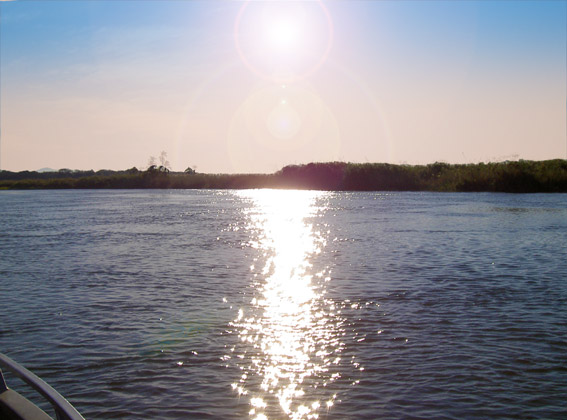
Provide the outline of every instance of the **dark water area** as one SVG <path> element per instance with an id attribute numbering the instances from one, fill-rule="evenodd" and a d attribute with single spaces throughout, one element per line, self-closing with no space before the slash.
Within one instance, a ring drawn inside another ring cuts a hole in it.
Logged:
<path id="1" fill-rule="evenodd" d="M 339 193 L 259 190 L 239 191 L 84 191 L 0 191 L 0 351 L 28 367 L 68 398 L 87 419 L 432 419 L 567 419 L 567 194 Z M 7 374 L 8 384 L 19 384 Z"/>

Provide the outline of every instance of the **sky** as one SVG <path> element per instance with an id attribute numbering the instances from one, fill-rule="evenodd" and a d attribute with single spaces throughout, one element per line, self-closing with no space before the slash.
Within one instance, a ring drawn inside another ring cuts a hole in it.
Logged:
<path id="1" fill-rule="evenodd" d="M 67 168 L 84 170 L 146 168 L 150 159 L 165 151 L 172 170 L 181 171 L 189 167 L 205 173 L 271 173 L 289 164 L 334 161 L 424 164 L 436 162 L 469 163 L 524 159 L 533 160 L 567 158 L 567 0 L 507 1 L 459 1 L 395 0 L 271 1 L 53 1 L 0 1 L 0 169 L 12 171 Z"/>

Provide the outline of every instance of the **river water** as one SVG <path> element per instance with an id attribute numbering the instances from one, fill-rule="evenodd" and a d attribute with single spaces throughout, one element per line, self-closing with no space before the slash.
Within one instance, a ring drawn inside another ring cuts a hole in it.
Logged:
<path id="1" fill-rule="evenodd" d="M 567 195 L 543 195 L 408 193 L 366 193 L 256 190 L 240 191 L 71 191 L 0 191 L 0 350 L 35 372 L 68 398 L 87 419 L 506 419 L 565 419 L 567 415 Z M 9 384 L 19 385 L 8 375 Z"/>

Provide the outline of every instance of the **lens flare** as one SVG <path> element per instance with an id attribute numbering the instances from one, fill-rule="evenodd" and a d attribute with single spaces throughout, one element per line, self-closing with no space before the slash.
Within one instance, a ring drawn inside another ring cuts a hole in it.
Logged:
<path id="1" fill-rule="evenodd" d="M 301 118 L 297 112 L 286 100 L 282 100 L 278 105 L 277 104 L 268 116 L 267 125 L 269 131 L 275 138 L 282 139 L 289 139 L 295 136 L 299 131 L 301 127 Z"/>
<path id="2" fill-rule="evenodd" d="M 228 127 L 227 140 L 227 149 L 234 172 L 249 171 L 251 167 L 260 172 L 273 172 L 292 162 L 297 162 L 299 156 L 304 161 L 333 161 L 339 159 L 341 151 L 341 139 L 337 121 L 332 111 L 314 90 L 306 82 L 296 83 L 285 87 L 266 82 L 261 82 L 235 112 Z M 263 156 L 260 161 L 257 156 Z"/>

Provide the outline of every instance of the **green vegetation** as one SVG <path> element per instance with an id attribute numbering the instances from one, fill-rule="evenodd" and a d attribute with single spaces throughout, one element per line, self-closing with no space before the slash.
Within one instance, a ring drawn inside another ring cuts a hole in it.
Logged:
<path id="1" fill-rule="evenodd" d="M 465 192 L 477 191 L 527 193 L 538 192 L 567 192 L 567 160 L 556 159 L 545 161 L 519 161 L 495 163 L 457 164 L 436 163 L 427 165 L 395 165 L 382 163 L 364 164 L 337 162 L 287 166 L 273 174 L 200 174 L 189 168 L 183 172 L 170 172 L 166 165 L 152 165 L 145 172 L 134 168 L 123 171 L 74 171 L 63 169 L 57 172 L 40 173 L 27 171 L 19 172 L 0 171 L 0 189 L 131 189 L 154 188 L 193 189 L 228 189 L 273 188 L 364 191 L 432 191 Z"/>

